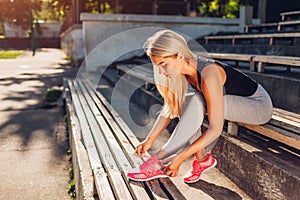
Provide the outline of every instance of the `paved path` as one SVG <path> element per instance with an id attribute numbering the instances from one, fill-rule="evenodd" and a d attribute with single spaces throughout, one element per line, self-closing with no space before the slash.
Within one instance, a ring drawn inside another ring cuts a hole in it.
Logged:
<path id="1" fill-rule="evenodd" d="M 68 144 L 63 116 L 64 115 L 62 106 L 51 108 L 47 108 L 44 96 L 48 88 L 62 85 L 62 77 L 73 70 L 66 65 L 65 55 L 61 50 L 55 49 L 41 49 L 33 58 L 30 52 L 16 59 L 0 60 L 0 152 L 0 200 L 8 200 L 12 199 L 25 200 L 47 199 L 55 200 L 70 199 L 68 193 L 69 169 L 70 165 L 67 154 Z"/>

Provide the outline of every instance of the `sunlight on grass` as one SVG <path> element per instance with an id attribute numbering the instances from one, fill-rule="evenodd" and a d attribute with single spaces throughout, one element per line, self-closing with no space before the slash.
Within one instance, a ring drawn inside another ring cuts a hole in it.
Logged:
<path id="1" fill-rule="evenodd" d="M 16 58 L 21 55 L 24 54 L 24 51 L 20 51 L 10 50 L 8 51 L 0 51 L 0 59 L 12 59 Z"/>

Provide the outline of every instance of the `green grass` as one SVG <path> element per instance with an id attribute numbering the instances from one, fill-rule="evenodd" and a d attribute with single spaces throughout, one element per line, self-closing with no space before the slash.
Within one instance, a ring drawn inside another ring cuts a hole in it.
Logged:
<path id="1" fill-rule="evenodd" d="M 7 51 L 0 51 L 0 59 L 14 59 L 23 54 L 24 54 L 24 51 L 17 51 L 13 50 L 9 50 Z"/>
<path id="2" fill-rule="evenodd" d="M 45 94 L 45 98 L 47 102 L 56 102 L 61 95 L 62 93 L 62 91 L 57 89 L 48 89 L 47 93 Z"/>

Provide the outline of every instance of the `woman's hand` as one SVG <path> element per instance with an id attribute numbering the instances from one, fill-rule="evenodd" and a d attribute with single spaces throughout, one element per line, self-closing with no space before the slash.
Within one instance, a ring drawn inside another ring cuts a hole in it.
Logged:
<path id="1" fill-rule="evenodd" d="M 142 158 L 143 154 L 149 149 L 151 148 L 152 144 L 150 141 L 146 140 L 142 142 L 138 145 L 137 145 L 134 155 L 140 158 Z"/>
<path id="2" fill-rule="evenodd" d="M 174 177 L 178 175 L 180 167 L 182 163 L 183 162 L 177 161 L 173 160 L 175 161 L 170 162 L 167 166 L 165 166 L 163 170 L 165 173 L 167 175 L 171 177 Z"/>

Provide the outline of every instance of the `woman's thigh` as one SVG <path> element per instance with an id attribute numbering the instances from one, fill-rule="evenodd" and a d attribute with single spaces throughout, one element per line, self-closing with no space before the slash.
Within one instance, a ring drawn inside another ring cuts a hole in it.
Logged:
<path id="1" fill-rule="evenodd" d="M 246 123 L 251 124 L 262 124 L 267 123 L 270 119 L 272 115 L 272 111 L 273 109 L 271 100 L 268 94 L 261 85 L 258 89 L 254 95 L 248 97 L 244 97 L 232 95 L 224 95 L 225 115 L 225 119 L 230 121 Z"/>

